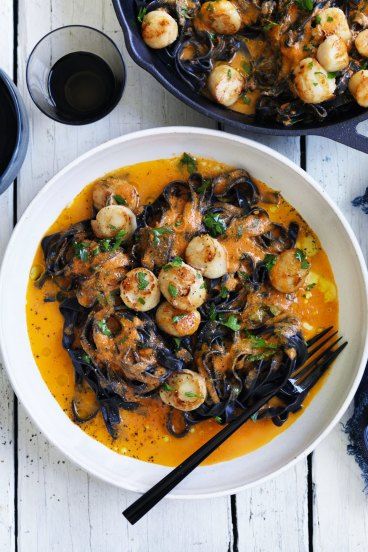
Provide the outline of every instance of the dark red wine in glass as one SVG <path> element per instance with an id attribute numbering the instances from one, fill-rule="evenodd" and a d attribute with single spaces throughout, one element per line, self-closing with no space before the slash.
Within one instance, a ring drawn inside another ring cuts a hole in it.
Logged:
<path id="1" fill-rule="evenodd" d="M 109 110 L 114 97 L 116 83 L 114 75 L 109 66 L 101 57 L 92 53 L 80 51 L 68 54 L 59 59 L 51 69 L 48 83 L 49 93 L 59 113 L 63 118 L 73 120 L 90 120 L 102 118 Z"/>

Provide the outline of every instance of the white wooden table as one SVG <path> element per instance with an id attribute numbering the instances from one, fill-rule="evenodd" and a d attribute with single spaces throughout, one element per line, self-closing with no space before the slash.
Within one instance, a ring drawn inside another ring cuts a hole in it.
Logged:
<path id="1" fill-rule="evenodd" d="M 368 550 L 368 497 L 362 493 L 363 484 L 355 461 L 346 454 L 346 438 L 339 425 L 309 458 L 272 481 L 236 496 L 193 502 L 165 501 L 135 527 L 130 527 L 122 516 L 122 510 L 136 498 L 135 494 L 116 489 L 98 481 L 74 466 L 39 433 L 13 395 L 4 372 L 0 370 L 0 552 L 96 552 L 113 550 L 117 552 L 282 552 L 363 552 Z M 130 60 L 123 44 L 122 34 L 109 0 L 0 0 L 0 66 L 15 78 L 25 100 L 30 118 L 30 142 L 28 154 L 17 182 L 0 199 L 0 257 L 3 252 L 14 224 L 34 196 L 54 174 L 80 154 L 109 139 L 138 129 L 175 124 L 216 127 L 214 122 L 199 115 L 176 100 L 153 79 Z M 26 60 L 34 44 L 50 30 L 71 23 L 82 23 L 100 28 L 115 40 L 123 52 L 127 66 L 127 84 L 123 99 L 110 115 L 98 123 L 83 127 L 63 126 L 43 116 L 33 104 L 26 89 L 25 78 Z M 363 192 L 368 183 L 368 156 L 322 138 L 292 139 L 269 138 L 253 135 L 255 139 L 267 144 L 299 163 L 320 182 L 345 213 L 359 239 L 366 255 L 368 247 L 368 217 L 350 205 L 351 199 Z"/>

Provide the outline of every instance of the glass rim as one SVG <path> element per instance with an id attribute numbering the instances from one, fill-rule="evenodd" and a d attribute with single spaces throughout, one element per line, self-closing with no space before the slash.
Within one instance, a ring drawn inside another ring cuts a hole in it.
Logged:
<path id="1" fill-rule="evenodd" d="M 32 49 L 28 57 L 26 65 L 26 81 L 28 93 L 36 107 L 47 117 L 61 124 L 64 124 L 72 126 L 80 126 L 94 123 L 104 118 L 112 112 L 119 102 L 122 97 L 126 83 L 126 65 L 122 54 L 113 39 L 109 37 L 106 33 L 92 26 L 80 24 L 71 24 L 69 25 L 61 26 L 51 30 L 39 39 Z M 33 57 L 36 50 L 43 41 L 51 35 L 59 31 L 71 28 L 81 28 L 90 30 L 101 35 L 111 43 L 118 56 L 119 57 L 123 68 L 124 78 L 119 91 L 115 100 L 104 115 L 95 117 L 84 122 L 82 121 L 68 121 L 62 120 L 45 111 L 38 103 L 35 99 L 32 93 L 29 81 L 29 68 L 30 62 Z"/>

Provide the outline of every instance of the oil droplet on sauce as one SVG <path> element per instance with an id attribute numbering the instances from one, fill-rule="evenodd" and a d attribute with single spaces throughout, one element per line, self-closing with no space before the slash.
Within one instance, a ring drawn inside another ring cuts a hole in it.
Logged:
<path id="1" fill-rule="evenodd" d="M 165 424 L 167 408 L 157 400 L 149 399 L 143 408 L 133 412 L 121 410 L 122 421 L 118 437 L 114 440 L 109 436 L 100 413 L 91 421 L 80 425 L 81 430 L 118 453 L 150 462 L 171 466 L 177 465 L 222 428 L 215 420 L 209 420 L 197 425 L 184 438 L 178 439 L 168 435 Z M 62 409 L 72 418 L 71 403 L 74 392 L 74 374 L 72 364 L 61 343 L 63 322 L 57 302 L 44 302 L 44 296 L 55 294 L 57 287 L 48 280 L 42 290 L 37 289 L 31 279 L 28 286 L 26 311 L 29 336 L 34 357 L 44 380 Z M 326 281 L 335 286 L 332 272 L 328 259 L 317 238 L 299 215 L 287 202 L 283 201 L 276 210 L 270 204 L 261 204 L 269 213 L 271 220 L 287 225 L 292 219 L 300 225 L 299 241 L 305 239 L 314 244 L 316 253 L 312 257 L 313 272 L 321 276 L 320 281 L 324 284 L 320 289 L 317 283 L 307 298 L 298 295 L 291 311 L 306 323 L 306 328 L 337 326 L 338 312 L 337 296 L 326 301 Z M 141 163 L 115 171 L 114 176 L 123 176 L 138 188 L 142 203 L 150 202 L 159 195 L 166 184 L 172 180 L 189 177 L 185 168 L 180 167 L 178 157 Z M 276 437 L 294 422 L 304 409 L 297 414 L 291 415 L 283 427 L 277 427 L 269 420 L 250 421 L 217 450 L 205 463 L 209 464 L 232 459 L 257 449 Z M 92 184 L 90 184 L 64 209 L 49 230 L 48 234 L 66 229 L 72 224 L 92 216 Z M 198 159 L 198 170 L 209 178 L 230 167 L 213 160 Z M 32 266 L 43 265 L 42 250 L 38 248 Z M 303 403 L 306 408 L 322 384 L 322 379 Z M 268 189 L 262 182 L 256 182 L 261 189 Z M 305 338 L 309 339 L 310 333 L 303 327 Z"/>

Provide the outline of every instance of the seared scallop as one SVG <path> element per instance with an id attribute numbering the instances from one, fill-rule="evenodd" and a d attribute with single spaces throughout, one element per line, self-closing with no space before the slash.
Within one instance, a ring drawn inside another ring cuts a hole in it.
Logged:
<path id="1" fill-rule="evenodd" d="M 193 238 L 187 246 L 185 254 L 186 260 L 191 266 L 200 270 L 205 277 L 212 279 L 221 277 L 227 273 L 227 253 L 225 249 L 218 240 L 207 234 L 204 234 Z"/>
<path id="2" fill-rule="evenodd" d="M 317 104 L 333 98 L 336 85 L 335 78 L 331 75 L 328 74 L 318 61 L 312 58 L 304 58 L 297 66 L 294 70 L 294 80 L 292 86 L 295 92 L 303 102 L 311 104 Z"/>
<path id="3" fill-rule="evenodd" d="M 175 307 L 184 311 L 192 311 L 202 305 L 206 298 L 206 287 L 201 273 L 197 270 L 185 263 L 181 263 L 181 266 L 166 265 L 160 271 L 158 279 L 161 291 L 167 301 Z"/>
<path id="4" fill-rule="evenodd" d="M 161 49 L 166 47 L 173 43 L 178 38 L 178 25 L 176 21 L 169 13 L 162 9 L 158 9 L 150 12 L 144 16 L 142 24 L 142 36 L 145 43 L 150 47 L 154 49 Z"/>
<path id="5" fill-rule="evenodd" d="M 156 307 L 160 300 L 160 291 L 157 278 L 150 270 L 140 267 L 129 271 L 126 275 L 120 286 L 120 296 L 126 306 L 134 310 L 144 312 L 152 309 Z"/>
<path id="6" fill-rule="evenodd" d="M 317 59 L 326 71 L 331 72 L 340 71 L 349 65 L 349 57 L 346 44 L 340 37 L 334 34 L 327 37 L 319 46 L 317 52 Z"/>
<path id="7" fill-rule="evenodd" d="M 196 310 L 190 311 L 183 311 L 174 307 L 169 303 L 165 301 L 158 308 L 156 312 L 156 321 L 160 329 L 170 335 L 177 337 L 182 337 L 194 334 L 198 329 L 201 319 L 200 313 Z"/>
<path id="8" fill-rule="evenodd" d="M 358 51 L 362 56 L 367 57 L 368 57 L 368 29 L 365 29 L 359 33 L 355 39 L 355 46 Z"/>
<path id="9" fill-rule="evenodd" d="M 274 265 L 270 270 L 269 273 L 270 282 L 275 289 L 283 293 L 291 293 L 297 290 L 303 283 L 310 270 L 310 265 L 303 251 L 299 249 L 293 248 L 283 252 L 278 256 Z"/>
<path id="10" fill-rule="evenodd" d="M 242 24 L 240 13 L 234 4 L 227 0 L 206 1 L 202 6 L 201 11 L 201 16 L 202 20 L 206 25 L 210 26 L 212 30 L 219 34 L 231 35 L 238 32 Z"/>
<path id="11" fill-rule="evenodd" d="M 99 210 L 108 205 L 117 204 L 127 206 L 134 212 L 136 212 L 139 206 L 140 198 L 136 187 L 125 179 L 117 177 L 109 177 L 95 183 L 93 189 L 93 203 L 95 208 Z"/>
<path id="12" fill-rule="evenodd" d="M 92 220 L 91 223 L 92 228 L 96 236 L 100 238 L 113 238 L 119 233 L 125 233 L 122 237 L 122 241 L 124 241 L 131 237 L 137 228 L 136 218 L 133 212 L 129 208 L 122 205 L 110 205 L 101 209 L 96 216 L 96 220 Z"/>
<path id="13" fill-rule="evenodd" d="M 205 401 L 207 392 L 204 378 L 199 374 L 193 371 L 187 369 L 181 370 L 183 371 L 173 373 L 164 383 L 160 390 L 160 397 L 163 402 L 181 411 L 190 411 L 196 409 Z"/>
<path id="14" fill-rule="evenodd" d="M 368 106 L 368 70 L 360 70 L 351 77 L 349 81 L 349 88 L 350 92 L 360 106 L 367 108 Z"/>
<path id="15" fill-rule="evenodd" d="M 226 64 L 215 66 L 210 74 L 208 80 L 208 88 L 214 100 L 225 106 L 231 106 L 238 100 L 242 92 L 244 84 L 244 80 L 239 71 Z"/>
<path id="16" fill-rule="evenodd" d="M 350 44 L 351 38 L 351 33 L 347 19 L 344 12 L 339 8 L 335 7 L 331 7 L 320 11 L 318 14 L 319 18 L 317 29 L 322 31 L 325 36 L 328 36 L 334 34 L 338 36 L 344 40 L 346 44 Z"/>

